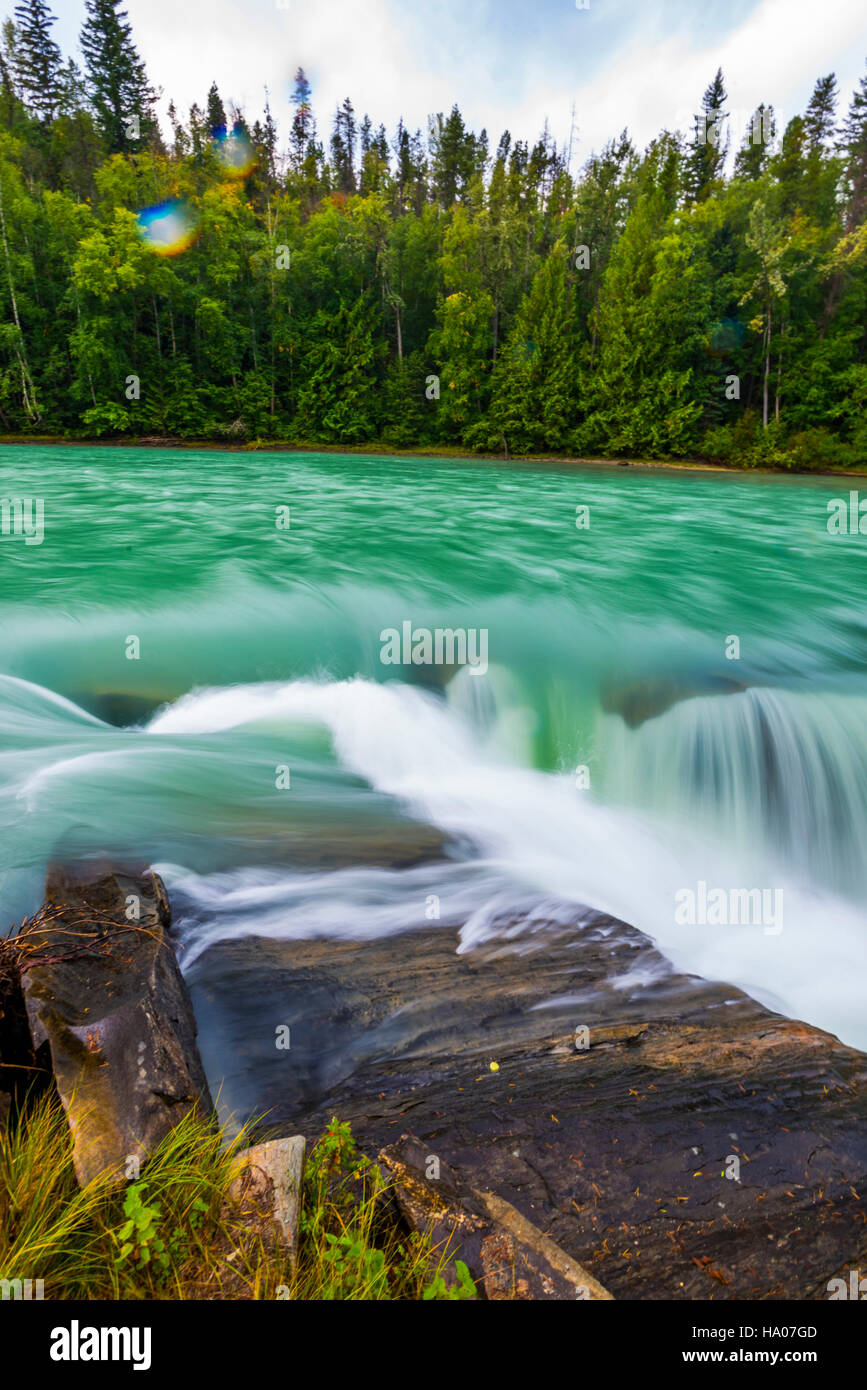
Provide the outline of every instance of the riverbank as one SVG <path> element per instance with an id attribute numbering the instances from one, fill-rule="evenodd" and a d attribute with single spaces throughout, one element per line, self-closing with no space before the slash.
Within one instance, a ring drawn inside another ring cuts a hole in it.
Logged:
<path id="1" fill-rule="evenodd" d="M 216 942 L 190 972 L 205 1058 L 218 1034 L 231 1041 L 231 1077 L 208 1067 L 213 1094 L 242 1108 L 218 1125 L 195 1107 L 151 1143 L 153 1102 L 162 1100 L 151 1078 L 120 1091 L 102 1088 L 88 1122 L 104 1139 L 126 1121 L 113 1166 L 83 1174 L 78 1158 L 77 1093 L 96 1062 L 110 1074 L 123 1060 L 120 1035 L 129 1029 L 127 878 L 90 869 L 76 890 L 68 873 L 50 879 L 44 913 L 59 914 L 69 929 L 85 900 L 99 915 L 100 988 L 95 986 L 92 952 L 77 933 L 75 951 L 64 958 L 66 980 L 79 979 L 78 994 L 56 991 L 57 915 L 38 934 L 36 955 L 19 936 L 0 943 L 0 966 L 18 966 L 31 1030 L 46 1008 L 53 1015 L 48 1051 L 34 1033 L 32 1059 L 46 1087 L 35 1103 L 15 1078 L 8 1009 L 0 1010 L 0 1083 L 17 1087 L 0 1123 L 0 1278 L 44 1281 L 46 1298 L 147 1299 L 614 1298 L 643 1300 L 826 1300 L 867 1256 L 862 1192 L 867 1184 L 867 1056 L 813 1026 L 781 1017 L 725 984 L 671 971 L 648 940 L 624 922 L 551 901 L 541 910 L 505 924 L 498 941 L 462 947 L 459 932 L 444 925 L 361 943 L 257 938 Z M 310 1144 L 290 1251 L 271 1241 L 254 1208 L 238 1203 L 236 1162 L 250 1145 L 298 1130 Z M 291 1045 L 275 1049 L 270 1029 L 249 1028 L 249 999 L 264 1013 L 277 996 Z M 172 1050 L 173 1026 L 165 1015 L 151 1051 Z M 70 1039 L 88 1037 L 75 1078 L 68 1064 Z M 117 1162 L 138 1147 L 142 1164 L 119 1182 Z M 527 1275 L 502 1285 L 503 1253 Z M 184 1046 L 188 1070 L 195 1060 L 195 1041 Z M 160 937 L 172 957 L 180 939 Z M 137 966 L 138 989 L 151 978 Z"/>
<path id="2" fill-rule="evenodd" d="M 479 464 L 488 463 L 613 468 L 733 474 L 737 476 L 846 477 L 867 477 L 867 464 L 845 468 L 820 468 L 800 469 L 788 467 L 769 468 L 710 461 L 698 458 L 671 459 L 601 458 L 551 454 L 506 456 L 468 452 L 456 446 L 414 447 L 398 449 L 385 443 L 360 445 L 257 440 L 244 444 L 219 442 L 212 439 L 185 439 L 159 436 L 106 438 L 76 438 L 48 435 L 8 435 L 0 435 L 0 446 L 36 445 L 44 447 L 143 448 L 192 452 L 239 453 L 279 453 L 357 456 L 400 460 L 414 458 L 444 459 Z"/>

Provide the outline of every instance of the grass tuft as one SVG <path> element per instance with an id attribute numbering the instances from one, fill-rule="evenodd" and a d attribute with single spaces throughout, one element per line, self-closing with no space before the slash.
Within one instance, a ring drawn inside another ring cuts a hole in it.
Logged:
<path id="1" fill-rule="evenodd" d="M 296 1260 L 270 1238 L 267 1230 L 244 1220 L 231 1192 L 239 1152 L 253 1143 L 251 1124 L 230 1140 L 196 1111 L 183 1118 L 143 1165 L 140 1176 L 120 1188 L 108 1174 L 79 1189 L 74 1176 L 71 1139 L 62 1106 L 51 1094 L 40 1097 L 0 1132 L 0 1279 L 43 1279 L 46 1299 L 158 1299 L 433 1300 L 475 1297 L 472 1281 L 460 1265 L 458 1282 L 448 1287 L 443 1277 L 447 1254 L 432 1249 L 430 1239 L 405 1231 L 379 1168 L 358 1151 L 349 1126 L 335 1119 L 310 1152 L 304 1178 Z"/>

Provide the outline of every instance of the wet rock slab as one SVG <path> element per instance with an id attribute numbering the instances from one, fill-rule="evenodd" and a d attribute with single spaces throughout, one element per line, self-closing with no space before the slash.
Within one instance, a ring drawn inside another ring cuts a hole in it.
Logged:
<path id="1" fill-rule="evenodd" d="M 448 1287 L 458 1284 L 457 1262 L 464 1262 L 478 1295 L 489 1301 L 544 1301 L 555 1300 L 610 1301 L 611 1296 L 593 1277 L 499 1196 L 467 1187 L 453 1169 L 425 1152 L 425 1146 L 413 1135 L 402 1135 L 398 1142 L 382 1150 L 377 1158 L 391 1182 L 391 1191 L 406 1225 L 431 1239 L 431 1276 L 440 1271 Z"/>
<path id="2" fill-rule="evenodd" d="M 428 1153 L 456 1169 L 466 1183 L 509 1202 L 618 1298 L 822 1299 L 830 1278 L 867 1262 L 867 1058 L 827 1033 L 770 1012 L 734 988 L 672 973 L 641 934 L 604 916 L 588 915 L 568 927 L 556 911 L 550 923 L 510 924 L 511 935 L 458 954 L 459 933 L 440 926 L 369 942 L 231 940 L 212 947 L 190 974 L 212 1085 L 226 1076 L 226 1097 L 244 1117 L 256 1111 L 316 1139 L 333 1115 L 350 1121 L 363 1149 L 373 1156 L 410 1129 Z M 291 1046 L 275 1048 L 275 1029 L 289 1027 Z"/>

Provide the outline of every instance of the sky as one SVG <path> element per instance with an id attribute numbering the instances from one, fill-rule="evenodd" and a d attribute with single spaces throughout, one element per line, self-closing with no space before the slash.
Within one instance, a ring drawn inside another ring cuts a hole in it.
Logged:
<path id="1" fill-rule="evenodd" d="M 492 148 L 507 127 L 515 138 L 535 141 L 546 121 L 561 148 L 572 138 L 574 168 L 626 127 L 642 149 L 662 128 L 685 130 L 718 66 L 723 66 L 734 127 L 741 130 L 760 101 L 773 103 L 783 123 L 804 109 L 817 77 L 836 71 L 845 108 L 867 64 L 867 3 L 863 0 L 126 0 L 125 6 L 152 83 L 163 90 L 162 113 L 171 97 L 184 116 L 194 100 L 201 106 L 214 79 L 227 105 L 232 99 L 252 123 L 263 107 L 266 86 L 282 137 L 288 133 L 292 77 L 301 65 L 311 81 L 320 139 L 329 137 L 334 109 L 348 95 L 360 117 L 366 111 L 391 134 L 399 119 L 424 131 L 429 113 L 448 112 L 456 101 L 470 128 L 487 128 Z M 53 35 L 66 53 L 80 58 L 78 36 L 84 15 L 84 0 L 48 0 L 58 19 Z M 11 13 L 14 0 L 7 0 L 0 13 Z"/>

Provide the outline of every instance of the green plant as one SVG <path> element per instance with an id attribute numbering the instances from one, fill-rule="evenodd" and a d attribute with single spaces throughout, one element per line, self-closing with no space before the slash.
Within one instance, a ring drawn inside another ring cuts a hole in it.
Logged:
<path id="1" fill-rule="evenodd" d="M 120 1247 L 116 1262 L 120 1264 L 132 1259 L 139 1270 L 153 1260 L 162 1270 L 168 1269 L 171 1262 L 165 1243 L 157 1232 L 157 1224 L 161 1216 L 161 1211 L 158 1205 L 146 1205 L 143 1198 L 148 1184 L 140 1182 L 129 1187 L 124 1200 L 123 1210 L 127 1220 L 116 1234 L 116 1239 Z"/>
<path id="2" fill-rule="evenodd" d="M 326 1247 L 323 1253 L 323 1265 L 326 1275 L 326 1298 L 384 1300 L 389 1298 L 388 1271 L 384 1251 L 366 1246 L 362 1236 L 356 1233 L 337 1235 L 326 1233 Z"/>
<path id="3" fill-rule="evenodd" d="M 422 1294 L 423 1301 L 436 1300 L 460 1301 L 477 1298 L 475 1284 L 467 1266 L 463 1261 L 456 1260 L 454 1266 L 457 1277 L 457 1282 L 447 1287 L 442 1271 L 438 1272 L 432 1282 L 426 1286 Z"/>

